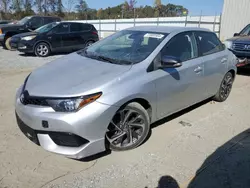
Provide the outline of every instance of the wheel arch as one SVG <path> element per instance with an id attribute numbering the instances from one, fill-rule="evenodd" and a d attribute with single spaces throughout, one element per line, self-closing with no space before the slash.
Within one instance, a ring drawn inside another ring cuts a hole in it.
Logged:
<path id="1" fill-rule="evenodd" d="M 51 51 L 52 50 L 52 46 L 51 45 L 48 41 L 44 40 L 40 40 L 36 42 L 33 48 L 34 53 L 35 51 L 36 46 L 40 43 L 47 43 L 45 44 L 49 45 Z"/>
<path id="2" fill-rule="evenodd" d="M 123 108 L 128 104 L 134 102 L 136 102 L 140 104 L 148 113 L 150 120 L 151 122 L 152 118 L 152 112 L 153 114 L 152 110 L 152 106 L 149 101 L 144 98 L 138 97 L 139 98 L 134 98 L 126 101 L 126 102 L 122 104 L 120 108 L 119 107 L 118 111 Z"/>
<path id="3" fill-rule="evenodd" d="M 229 70 L 228 72 L 232 73 L 233 77 L 234 80 L 236 76 L 236 71 L 233 69 Z"/>

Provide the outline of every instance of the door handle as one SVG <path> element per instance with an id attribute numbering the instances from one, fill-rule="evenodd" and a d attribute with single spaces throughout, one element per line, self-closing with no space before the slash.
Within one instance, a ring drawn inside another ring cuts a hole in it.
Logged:
<path id="1" fill-rule="evenodd" d="M 48 39 L 51 39 L 53 37 L 49 36 Z"/>
<path id="2" fill-rule="evenodd" d="M 195 69 L 194 68 L 194 72 L 198 73 L 202 71 L 202 68 L 200 66 Z"/>
<path id="3" fill-rule="evenodd" d="M 222 64 L 225 64 L 227 62 L 227 58 L 223 58 L 221 61 Z"/>

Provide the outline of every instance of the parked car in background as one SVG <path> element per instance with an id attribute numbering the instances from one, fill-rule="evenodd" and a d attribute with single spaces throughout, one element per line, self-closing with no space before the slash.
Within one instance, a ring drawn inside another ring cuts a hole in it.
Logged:
<path id="1" fill-rule="evenodd" d="M 0 25 L 0 42 L 3 47 L 7 49 L 11 49 L 9 42 L 10 42 L 11 37 L 17 34 L 23 33 L 27 32 L 32 31 L 46 24 L 57 21 L 61 21 L 61 19 L 57 17 L 43 16 L 29 16 L 22 19 L 16 23 L 12 24 L 8 24 Z"/>
<path id="2" fill-rule="evenodd" d="M 235 33 L 233 38 L 228 39 L 224 42 L 228 49 L 233 52 L 236 57 L 237 57 L 239 62 L 237 65 L 237 67 L 250 67 L 250 28 L 250 24 L 249 24 L 239 33 Z"/>
<path id="3" fill-rule="evenodd" d="M 16 48 L 18 51 L 26 53 L 33 53 L 38 56 L 43 57 L 49 56 L 51 52 L 69 52 L 76 51 L 91 45 L 99 40 L 98 33 L 96 29 L 93 25 L 84 23 L 74 22 L 55 22 L 48 24 L 39 28 L 32 32 L 25 33 L 16 35 L 11 38 L 10 44 L 12 48 Z"/>
<path id="4" fill-rule="evenodd" d="M 8 20 L 7 20 L 0 20 L 0 25 L 4 24 L 8 24 L 12 22 Z"/>
<path id="5" fill-rule="evenodd" d="M 148 136 L 151 124 L 167 116 L 211 97 L 215 100 L 221 102 L 225 101 L 230 94 L 236 73 L 236 57 L 221 43 L 216 34 L 205 29 L 197 28 L 154 26 L 141 26 L 120 31 L 82 50 L 65 56 L 35 70 L 26 78 L 24 83 L 17 91 L 15 103 L 16 116 L 18 125 L 22 131 L 28 138 L 48 151 L 64 155 L 71 158 L 82 158 L 110 149 L 116 151 L 121 151 L 133 149 L 140 145 Z"/>

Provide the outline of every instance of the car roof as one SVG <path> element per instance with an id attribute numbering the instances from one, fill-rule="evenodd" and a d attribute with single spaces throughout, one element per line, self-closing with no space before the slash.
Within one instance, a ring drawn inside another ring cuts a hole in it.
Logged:
<path id="1" fill-rule="evenodd" d="M 212 32 L 209 29 L 193 27 L 181 27 L 165 26 L 134 26 L 136 27 L 127 28 L 126 30 L 143 31 L 149 32 L 153 32 L 168 33 L 168 34 L 173 32 L 177 32 L 192 31 L 201 31 Z"/>

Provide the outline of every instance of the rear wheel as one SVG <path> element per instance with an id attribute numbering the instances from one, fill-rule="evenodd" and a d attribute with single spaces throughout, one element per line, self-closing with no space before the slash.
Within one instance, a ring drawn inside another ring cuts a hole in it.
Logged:
<path id="1" fill-rule="evenodd" d="M 88 47 L 92 45 L 93 43 L 94 45 L 94 41 L 89 41 L 87 42 L 85 47 Z"/>
<path id="2" fill-rule="evenodd" d="M 35 48 L 35 55 L 41 57 L 47 57 L 50 53 L 50 48 L 48 44 L 41 42 L 42 43 L 38 43 Z"/>
<path id="3" fill-rule="evenodd" d="M 106 134 L 106 138 L 109 144 L 111 150 L 118 151 L 123 151 L 133 149 L 139 146 L 147 137 L 149 133 L 150 127 L 150 123 L 149 116 L 147 112 L 139 103 L 133 102 L 134 103 L 130 103 L 116 113 L 111 122 L 109 126 Z"/>
<path id="4" fill-rule="evenodd" d="M 223 102 L 228 98 L 232 88 L 234 79 L 232 73 L 230 72 L 228 72 L 223 79 L 223 80 L 220 86 L 219 90 L 215 96 L 214 95 L 214 100 L 218 102 Z"/>

